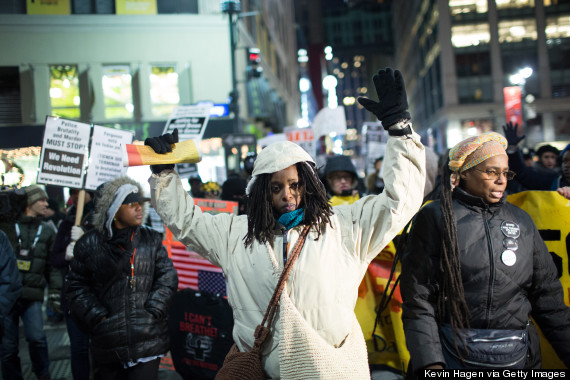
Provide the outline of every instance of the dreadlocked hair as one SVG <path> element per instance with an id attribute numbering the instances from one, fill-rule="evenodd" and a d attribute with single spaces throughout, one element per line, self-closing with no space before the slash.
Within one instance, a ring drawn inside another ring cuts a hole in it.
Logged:
<path id="1" fill-rule="evenodd" d="M 441 317 L 448 315 L 454 336 L 454 342 L 457 352 L 457 337 L 461 336 L 464 348 L 466 343 L 460 333 L 464 332 L 465 328 L 469 328 L 469 310 L 465 299 L 461 273 L 461 267 L 457 236 L 457 227 L 454 215 L 452 203 L 451 171 L 446 163 L 442 180 L 442 184 L 440 200 L 440 207 L 442 215 L 442 253 L 440 256 L 440 287 L 437 301 L 438 311 Z"/>
<path id="2" fill-rule="evenodd" d="M 275 219 L 275 215 L 273 211 L 270 184 L 271 174 L 262 174 L 257 176 L 252 186 L 250 195 L 248 197 L 247 217 L 248 221 L 248 230 L 247 234 L 244 238 L 245 247 L 251 247 L 255 239 L 262 244 L 266 242 L 272 245 L 274 240 Z M 324 186 L 317 174 L 316 168 L 315 164 L 308 162 L 300 162 L 295 164 L 302 190 L 302 199 L 300 205 L 304 210 L 303 224 L 315 226 L 317 233 L 317 240 L 323 232 L 326 225 L 331 223 L 330 217 L 333 213 L 332 208 L 328 200 Z"/>

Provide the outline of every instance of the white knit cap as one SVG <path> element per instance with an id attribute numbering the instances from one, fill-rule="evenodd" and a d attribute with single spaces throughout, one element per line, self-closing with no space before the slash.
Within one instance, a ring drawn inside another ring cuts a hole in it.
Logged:
<path id="1" fill-rule="evenodd" d="M 252 186 L 259 174 L 271 174 L 280 171 L 300 162 L 309 162 L 314 163 L 313 159 L 305 150 L 295 143 L 288 141 L 282 141 L 269 145 L 260 152 L 255 161 L 251 179 L 248 184 L 246 191 L 247 196 L 251 193 Z"/>

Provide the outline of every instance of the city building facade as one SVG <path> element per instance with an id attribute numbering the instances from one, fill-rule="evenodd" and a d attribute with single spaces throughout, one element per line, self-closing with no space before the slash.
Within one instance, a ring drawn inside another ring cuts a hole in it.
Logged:
<path id="1" fill-rule="evenodd" d="M 223 13 L 218 0 L 179 1 L 175 0 L 101 0 L 95 1 L 59 0 L 42 3 L 53 5 L 50 9 L 33 12 L 36 2 L 9 0 L 0 4 L 0 47 L 4 53 L 0 58 L 0 130 L 4 136 L 0 148 L 11 148 L 41 144 L 43 125 L 48 114 L 85 122 L 133 130 L 138 140 L 161 131 L 173 108 L 177 106 L 205 102 L 221 105 L 219 117 L 211 117 L 204 137 L 218 137 L 230 133 L 255 133 L 261 135 L 294 123 L 299 117 L 299 92 L 297 83 L 295 30 L 292 1 L 248 0 L 241 3 L 234 27 L 235 43 L 235 67 L 239 106 L 240 130 L 235 129 L 227 108 L 232 90 L 231 48 L 228 15 Z M 260 52 L 259 64 L 264 69 L 261 77 L 253 79 L 248 76 L 248 50 L 257 47 Z M 251 103 L 260 99 L 265 102 L 260 113 L 255 113 Z M 251 81 L 263 82 L 263 88 L 253 95 Z"/>
<path id="2" fill-rule="evenodd" d="M 570 2 L 565 0 L 411 0 L 393 3 L 393 16 L 396 64 L 404 73 L 415 126 L 427 142 L 441 152 L 466 137 L 491 130 L 500 131 L 506 119 L 504 88 L 514 86 L 522 87 L 523 115 L 527 146 L 531 147 L 546 141 L 561 144 L 570 140 L 570 61 L 566 58 L 570 52 Z M 527 77 L 520 80 L 521 72 L 526 72 Z"/>

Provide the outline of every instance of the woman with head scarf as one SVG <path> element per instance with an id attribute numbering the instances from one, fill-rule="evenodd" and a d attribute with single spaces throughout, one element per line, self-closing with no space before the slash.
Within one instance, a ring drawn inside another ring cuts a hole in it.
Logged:
<path id="1" fill-rule="evenodd" d="M 92 223 L 94 228 L 84 234 L 75 244 L 67 280 L 66 296 L 69 306 L 69 312 L 77 326 L 87 333 L 91 340 L 91 349 L 95 379 L 157 379 L 160 359 L 169 351 L 169 341 L 166 317 L 169 306 L 178 285 L 177 273 L 162 243 L 162 235 L 152 229 L 142 225 L 144 219 L 143 204 L 149 199 L 142 197 L 142 187 L 129 177 L 120 177 L 103 185 L 98 190 Z"/>
<path id="2" fill-rule="evenodd" d="M 370 378 L 365 342 L 354 314 L 358 288 L 370 261 L 405 225 L 420 206 L 423 194 L 425 154 L 418 135 L 412 131 L 403 81 L 400 72 L 387 69 L 378 72 L 374 79 L 380 103 L 365 98 L 359 101 L 380 119 L 391 136 L 386 146 L 385 169 L 386 190 L 381 195 L 365 197 L 350 205 L 331 207 L 313 158 L 299 146 L 288 141 L 271 144 L 261 151 L 255 162 L 251 180 L 246 189 L 248 200 L 247 215 L 203 214 L 184 190 L 176 173 L 169 167 L 151 167 L 153 174 L 150 180 L 153 205 L 165 223 L 180 241 L 223 269 L 227 284 L 229 305 L 233 308 L 234 324 L 233 337 L 239 351 L 252 350 L 256 326 L 260 324 L 287 259 L 305 226 L 310 226 L 307 238 L 287 280 L 281 301 L 294 307 L 280 307 L 269 337 L 262 347 L 262 364 L 266 378 L 348 378 Z M 157 152 L 164 153 L 177 141 L 177 135 L 168 134 L 145 141 Z M 337 361 L 333 356 L 335 352 L 342 352 Z"/>
<path id="3" fill-rule="evenodd" d="M 492 132 L 464 140 L 450 150 L 447 171 L 443 177 L 441 197 L 421 209 L 413 220 L 407 246 L 402 258 L 401 292 L 403 299 L 403 319 L 407 345 L 411 355 L 409 374 L 428 368 L 504 368 L 511 364 L 517 368 L 540 368 L 541 360 L 538 334 L 530 318 L 534 319 L 565 364 L 570 366 L 570 309 L 564 304 L 563 293 L 555 265 L 533 221 L 526 212 L 506 202 L 505 188 L 514 175 L 509 169 L 506 151 L 508 141 L 499 134 Z M 492 342 L 494 346 L 489 353 L 488 348 L 484 342 Z M 501 347 L 506 348 L 506 352 L 492 351 Z M 503 337 L 494 342 L 496 336 Z"/>

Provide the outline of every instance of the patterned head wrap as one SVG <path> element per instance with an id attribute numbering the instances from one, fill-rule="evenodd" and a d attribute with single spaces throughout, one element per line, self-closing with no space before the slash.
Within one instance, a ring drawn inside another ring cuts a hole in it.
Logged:
<path id="1" fill-rule="evenodd" d="M 507 140 L 501 135 L 495 132 L 489 132 L 481 135 L 468 138 L 455 145 L 449 152 L 449 168 L 454 172 L 463 172 L 471 168 L 492 157 L 499 155 L 506 155 L 506 149 L 508 145 Z"/>

